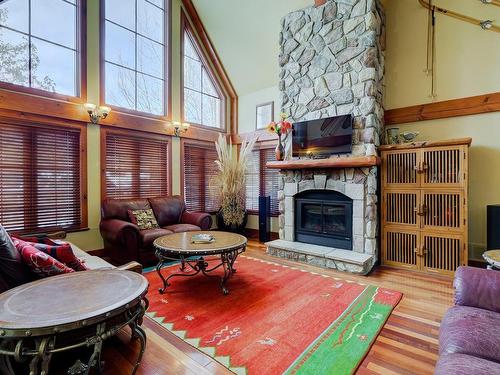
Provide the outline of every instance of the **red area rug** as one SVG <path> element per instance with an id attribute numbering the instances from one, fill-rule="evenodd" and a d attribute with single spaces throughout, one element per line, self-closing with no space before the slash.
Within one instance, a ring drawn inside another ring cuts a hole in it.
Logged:
<path id="1" fill-rule="evenodd" d="M 163 296 L 158 293 L 161 282 L 155 271 L 145 274 L 150 283 L 148 315 L 188 343 L 208 354 L 237 374 L 349 374 L 354 372 L 370 348 L 391 312 L 401 298 L 401 293 L 389 290 L 347 281 L 240 255 L 235 265 L 237 272 L 228 283 L 230 294 L 226 296 L 222 294 L 218 280 L 198 275 L 190 278 L 176 277 L 170 280 L 171 285 Z M 163 269 L 165 275 L 178 271 L 178 265 Z"/>

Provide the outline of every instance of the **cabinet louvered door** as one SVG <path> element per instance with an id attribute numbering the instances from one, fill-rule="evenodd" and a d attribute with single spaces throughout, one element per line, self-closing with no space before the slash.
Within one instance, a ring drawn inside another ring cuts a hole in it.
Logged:
<path id="1" fill-rule="evenodd" d="M 421 248 L 419 252 L 422 259 L 422 270 L 429 272 L 439 273 L 449 275 L 453 275 L 458 266 L 462 265 L 466 265 L 467 256 L 466 255 L 467 250 L 463 236 L 457 235 L 427 233 L 423 232 L 421 239 Z"/>
<path id="2" fill-rule="evenodd" d="M 407 230 L 396 227 L 393 228 L 388 226 L 383 232 L 382 237 L 382 261 L 384 265 L 393 266 L 400 268 L 404 268 L 417 270 L 420 269 L 420 260 L 417 254 L 417 252 L 420 246 L 420 237 L 418 231 Z"/>
<path id="3" fill-rule="evenodd" d="M 467 155 L 463 146 L 451 146 L 449 147 L 443 147 L 432 149 L 426 149 L 422 150 L 421 164 L 418 167 L 422 175 L 421 182 L 421 186 L 432 188 L 438 187 L 451 188 L 460 188 L 465 185 L 467 169 L 466 157 Z"/>
<path id="4" fill-rule="evenodd" d="M 382 219 L 384 225 L 395 225 L 407 227 L 409 229 L 416 229 L 420 228 L 420 217 L 417 213 L 420 206 L 420 194 L 418 190 L 386 190 L 382 197 Z"/>
<path id="5" fill-rule="evenodd" d="M 423 190 L 421 194 L 421 205 L 419 209 L 422 213 L 421 227 L 425 230 L 444 230 L 449 231 L 462 232 L 466 224 L 464 195 L 462 191 L 436 190 Z"/>
<path id="6" fill-rule="evenodd" d="M 389 151 L 384 153 L 382 157 L 385 168 L 382 169 L 382 182 L 385 188 L 416 188 L 420 186 L 420 176 L 417 172 L 416 168 L 420 163 L 421 152 L 417 150 L 399 150 L 397 151 Z"/>

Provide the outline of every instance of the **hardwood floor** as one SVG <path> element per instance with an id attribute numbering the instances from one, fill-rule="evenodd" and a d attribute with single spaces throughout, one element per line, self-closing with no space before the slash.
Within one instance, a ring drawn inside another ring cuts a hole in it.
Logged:
<path id="1" fill-rule="evenodd" d="M 441 319 L 447 309 L 452 305 L 453 295 L 452 280 L 438 276 L 433 276 L 379 267 L 367 277 L 359 276 L 303 265 L 304 269 L 334 276 L 347 280 L 355 280 L 400 291 L 405 295 L 390 317 L 370 351 L 360 366 L 357 373 L 362 375 L 375 374 L 432 374 L 438 355 L 438 333 Z M 154 321 L 146 319 L 144 323 L 148 339 L 148 344 L 138 374 L 150 375 L 163 374 L 231 374 L 227 369 L 209 357 L 193 348 L 166 330 L 160 329 Z M 133 362 L 136 358 L 138 347 L 137 343 L 129 344 L 128 337 L 125 333 L 107 343 L 103 356 L 106 363 L 105 374 L 129 374 Z M 292 262 L 269 256 L 265 252 L 264 246 L 252 240 L 247 249 L 246 255 L 285 264 L 292 264 Z"/>

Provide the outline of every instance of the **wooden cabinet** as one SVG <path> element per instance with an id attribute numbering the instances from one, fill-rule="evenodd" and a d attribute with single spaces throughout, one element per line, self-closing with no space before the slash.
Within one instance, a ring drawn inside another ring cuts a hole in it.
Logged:
<path id="1" fill-rule="evenodd" d="M 382 166 L 381 181 L 382 264 L 395 267 L 433 273 L 452 275 L 458 266 L 467 264 L 468 259 L 467 236 L 468 164 L 468 151 L 471 141 L 470 137 L 456 140 L 433 142 L 418 142 L 410 144 L 381 146 Z"/>

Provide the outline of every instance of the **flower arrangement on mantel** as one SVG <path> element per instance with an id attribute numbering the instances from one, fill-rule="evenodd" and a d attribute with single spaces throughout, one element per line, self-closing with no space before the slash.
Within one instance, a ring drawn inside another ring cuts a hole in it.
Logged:
<path id="1" fill-rule="evenodd" d="M 215 161 L 217 168 L 217 172 L 211 182 L 215 192 L 220 199 L 221 208 L 217 214 L 217 220 L 219 229 L 238 230 L 246 224 L 247 215 L 246 210 L 246 174 L 248 166 L 250 163 L 250 154 L 256 142 L 256 138 L 246 139 L 242 142 L 238 156 L 231 143 L 227 141 L 227 136 L 220 134 L 218 140 L 215 144 L 218 156 L 218 160 Z M 224 228 L 220 227 L 224 224 Z"/>
<path id="2" fill-rule="evenodd" d="M 272 122 L 267 126 L 267 130 L 272 133 L 278 134 L 278 144 L 275 151 L 276 161 L 284 161 L 285 152 L 282 141 L 282 136 L 287 137 L 289 133 L 292 129 L 292 125 L 291 122 L 287 121 L 288 116 L 284 113 L 281 113 L 279 122 Z"/>

